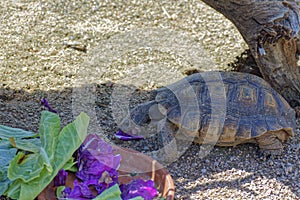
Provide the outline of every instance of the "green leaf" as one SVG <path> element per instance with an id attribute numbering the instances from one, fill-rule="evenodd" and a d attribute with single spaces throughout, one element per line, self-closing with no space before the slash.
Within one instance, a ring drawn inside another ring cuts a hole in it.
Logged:
<path id="1" fill-rule="evenodd" d="M 77 172 L 78 170 L 76 165 L 77 163 L 77 161 L 74 161 L 74 157 L 71 157 L 63 167 L 64 170 L 72 172 Z"/>
<path id="2" fill-rule="evenodd" d="M 7 189 L 9 185 L 11 182 L 8 178 L 1 180 L 0 183 L 0 196 L 4 194 L 4 193 Z"/>
<path id="3" fill-rule="evenodd" d="M 19 152 L 13 159 L 10 163 L 9 165 L 8 172 L 8 178 L 12 181 L 19 179 L 20 179 L 24 182 L 28 182 L 38 177 L 40 177 L 40 174 L 43 169 L 43 159 L 41 155 L 42 154 L 30 154 L 26 155 L 22 152 Z"/>
<path id="4" fill-rule="evenodd" d="M 109 188 L 105 190 L 99 195 L 92 200 L 95 200 L 122 200 L 121 196 L 121 192 L 118 184 L 116 184 L 114 185 Z"/>
<path id="5" fill-rule="evenodd" d="M 1 149 L 0 147 L 0 172 L 4 167 L 8 166 L 9 163 L 14 157 L 16 155 L 17 149 L 12 148 L 6 149 Z M 1 178 L 0 180 L 1 182 Z"/>
<path id="6" fill-rule="evenodd" d="M 0 137 L 0 151 L 2 149 L 7 150 L 13 147 L 11 145 L 9 141 L 10 140 L 3 139 L 3 141 Z M 0 156 L 2 155 L 1 153 Z"/>
<path id="7" fill-rule="evenodd" d="M 41 143 L 40 139 L 38 138 L 33 138 L 31 139 L 25 139 L 27 140 L 22 139 L 18 139 L 14 140 L 15 144 L 14 148 L 18 148 L 17 149 L 29 152 L 36 153 L 39 151 L 40 151 Z"/>
<path id="8" fill-rule="evenodd" d="M 144 200 L 144 198 L 140 196 L 132 198 L 129 200 Z"/>
<path id="9" fill-rule="evenodd" d="M 44 148 L 42 148 L 40 149 L 40 153 L 39 155 L 43 158 L 42 161 L 46 168 L 49 173 L 52 173 L 53 172 L 53 168 L 50 162 L 51 162 L 49 156 L 46 152 Z"/>
<path id="10" fill-rule="evenodd" d="M 46 168 L 43 168 L 42 172 L 40 173 L 40 177 L 37 178 L 29 182 L 21 182 L 20 187 L 20 193 L 17 199 L 20 200 L 30 200 L 35 199 L 38 195 L 52 180 L 56 175 L 58 171 L 55 173 L 49 175 L 49 174 Z"/>
<path id="11" fill-rule="evenodd" d="M 59 200 L 62 195 L 62 191 L 67 187 L 65 186 L 58 186 L 56 190 L 56 196 Z"/>
<path id="12" fill-rule="evenodd" d="M 61 169 L 66 162 L 71 158 L 73 153 L 78 149 L 85 139 L 87 135 L 87 130 L 89 122 L 89 117 L 85 113 L 81 113 L 76 119 L 74 122 L 64 127 L 59 135 L 56 151 L 55 149 L 55 166 L 60 168 Z M 61 160 L 64 160 L 64 162 L 61 166 Z"/>
<path id="13" fill-rule="evenodd" d="M 41 145 L 45 150 L 45 151 L 49 158 L 48 158 L 51 162 L 54 158 L 54 156 L 58 138 L 60 131 L 60 119 L 58 115 L 54 113 L 46 111 L 42 111 L 42 116 L 40 122 L 39 131 L 41 143 Z"/>
<path id="14" fill-rule="evenodd" d="M 4 194 L 4 193 L 7 189 L 9 185 L 10 183 L 11 185 L 11 179 L 10 181 L 7 177 L 8 166 L 11 159 L 12 160 L 14 157 L 17 151 L 17 149 L 11 148 L 5 149 L 1 147 L 8 146 L 6 145 L 2 145 L 5 143 L 1 143 L 0 146 L 0 196 Z M 9 143 L 8 140 L 7 142 Z"/>
<path id="15" fill-rule="evenodd" d="M 22 182 L 20 191 L 19 200 L 31 200 L 35 198 L 51 181 L 55 177 L 59 170 L 63 168 L 63 167 L 72 156 L 72 155 L 80 146 L 85 138 L 87 134 L 87 130 L 89 122 L 89 117 L 85 113 L 81 113 L 74 122 L 65 126 L 59 134 L 57 139 L 54 141 L 58 141 L 55 149 L 53 149 L 54 155 L 54 160 L 50 160 L 53 168 L 53 172 L 50 175 L 45 167 L 40 173 L 40 177 L 34 179 L 29 182 Z M 52 139 L 52 137 L 48 137 L 48 139 Z M 51 132 L 52 134 L 56 134 L 52 131 Z"/>
<path id="16" fill-rule="evenodd" d="M 4 168 L 0 170 L 0 183 L 7 180 L 8 179 L 7 176 L 7 167 L 4 167 Z M 1 197 L 1 192 L 0 195 Z"/>
<path id="17" fill-rule="evenodd" d="M 18 198 L 20 195 L 21 181 L 19 180 L 15 180 L 17 181 L 11 182 L 13 183 L 9 185 L 9 189 L 4 193 L 4 195 L 12 199 L 18 199 Z"/>
<path id="18" fill-rule="evenodd" d="M 23 130 L 18 128 L 14 128 L 2 125 L 0 125 L 0 137 L 1 139 L 5 139 L 9 140 L 10 137 L 19 138 L 32 138 L 37 136 L 37 134 L 32 132 Z"/>

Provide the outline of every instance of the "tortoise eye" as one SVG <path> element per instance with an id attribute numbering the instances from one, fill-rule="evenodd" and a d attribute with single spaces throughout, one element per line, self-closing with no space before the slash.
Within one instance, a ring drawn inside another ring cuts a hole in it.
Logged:
<path id="1" fill-rule="evenodd" d="M 131 118 L 134 122 L 136 124 L 141 126 L 146 125 L 148 125 L 151 121 L 151 117 L 150 119 L 149 112 L 150 108 L 154 105 L 156 105 L 156 102 L 152 101 L 153 102 L 149 102 L 142 104 L 139 105 L 132 110 L 131 111 Z"/>
<path id="2" fill-rule="evenodd" d="M 145 121 L 145 124 L 150 124 L 151 120 L 150 116 L 149 118 L 148 116 Z"/>
<path id="3" fill-rule="evenodd" d="M 149 117 L 148 113 L 144 112 L 133 112 L 135 113 L 131 113 L 131 118 L 135 124 L 141 126 L 149 124 L 151 121 L 150 117 Z"/>

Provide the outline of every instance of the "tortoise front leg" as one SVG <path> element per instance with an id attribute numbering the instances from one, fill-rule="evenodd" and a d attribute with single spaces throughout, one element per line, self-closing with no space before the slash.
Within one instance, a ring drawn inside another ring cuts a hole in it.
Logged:
<path id="1" fill-rule="evenodd" d="M 276 131 L 267 133 L 262 135 L 262 136 L 257 138 L 257 141 L 262 152 L 267 155 L 278 155 L 282 154 L 283 148 L 282 141 L 285 139 L 281 139 L 277 136 L 283 136 L 287 134 L 282 130 L 278 131 Z"/>
<path id="2" fill-rule="evenodd" d="M 179 156 L 177 148 L 176 140 L 174 136 L 174 125 L 167 120 L 161 120 L 158 125 L 160 130 L 158 133 L 161 140 L 163 144 L 163 147 L 156 151 L 149 152 L 148 155 L 152 157 L 163 164 L 169 164 L 175 161 Z"/>

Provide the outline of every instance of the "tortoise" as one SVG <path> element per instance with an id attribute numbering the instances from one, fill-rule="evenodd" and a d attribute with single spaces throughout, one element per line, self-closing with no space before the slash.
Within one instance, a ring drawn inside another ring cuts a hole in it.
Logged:
<path id="1" fill-rule="evenodd" d="M 208 144 L 220 146 L 234 146 L 243 143 L 258 143 L 261 151 L 267 154 L 273 154 L 277 155 L 281 153 L 283 149 L 283 142 L 294 135 L 296 124 L 295 112 L 289 105 L 285 99 L 278 93 L 265 81 L 261 78 L 251 74 L 236 72 L 213 72 L 195 73 L 180 80 L 172 84 L 158 89 L 154 91 L 153 100 L 139 105 L 130 111 L 130 115 L 121 124 L 120 128 L 126 131 L 139 132 L 139 128 L 154 123 L 160 124 L 159 136 L 161 136 L 164 146 L 163 148 L 150 154 L 160 161 L 168 163 L 173 161 L 179 157 L 178 141 L 182 140 L 191 141 L 202 144 Z M 128 123 L 129 120 L 135 123 Z"/>

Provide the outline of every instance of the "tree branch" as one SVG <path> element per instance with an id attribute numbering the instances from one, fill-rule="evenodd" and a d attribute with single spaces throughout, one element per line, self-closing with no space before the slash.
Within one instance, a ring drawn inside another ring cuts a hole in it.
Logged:
<path id="1" fill-rule="evenodd" d="M 242 35 L 249 47 L 251 52 L 255 59 L 263 77 L 267 81 L 271 84 L 273 88 L 283 95 L 293 107 L 300 105 L 300 75 L 299 68 L 297 65 L 297 53 L 300 52 L 300 41 L 298 45 L 297 43 L 299 36 L 300 23 L 299 18 L 299 8 L 297 0 L 223 0 L 201 0 L 222 14 L 227 18 L 234 23 Z"/>

